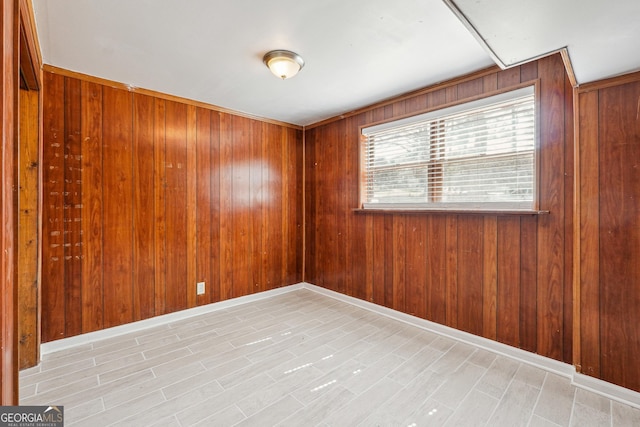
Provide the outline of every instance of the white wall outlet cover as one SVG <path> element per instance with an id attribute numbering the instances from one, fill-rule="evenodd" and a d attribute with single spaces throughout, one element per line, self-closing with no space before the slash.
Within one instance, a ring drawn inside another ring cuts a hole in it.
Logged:
<path id="1" fill-rule="evenodd" d="M 201 295 L 205 293 L 205 282 L 198 282 L 197 285 L 197 295 Z"/>

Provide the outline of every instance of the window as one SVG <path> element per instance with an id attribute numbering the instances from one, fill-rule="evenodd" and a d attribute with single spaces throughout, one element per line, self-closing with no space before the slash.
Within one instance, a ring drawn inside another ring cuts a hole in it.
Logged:
<path id="1" fill-rule="evenodd" d="M 368 127 L 362 129 L 363 143 L 363 180 L 361 193 L 363 208 L 372 208 L 512 210 L 536 210 L 536 122 L 534 86 L 524 88 L 416 116 Z"/>

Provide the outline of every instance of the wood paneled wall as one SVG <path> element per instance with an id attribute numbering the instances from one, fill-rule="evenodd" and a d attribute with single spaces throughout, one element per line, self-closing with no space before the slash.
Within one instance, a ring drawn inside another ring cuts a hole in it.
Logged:
<path id="1" fill-rule="evenodd" d="M 46 72 L 44 76 L 43 129 L 44 172 L 43 183 L 43 225 L 42 338 L 45 342 L 299 282 L 302 278 L 302 131 L 162 98 L 118 89 L 87 80 Z M 196 282 L 206 282 L 206 294 L 196 296 Z"/>
<path id="2" fill-rule="evenodd" d="M 580 301 L 579 310 L 580 333 L 576 362 L 584 373 L 640 392 L 640 309 L 640 139 L 639 107 L 640 103 L 640 72 L 636 74 L 591 85 L 579 90 L 577 114 L 579 175 L 578 185 L 579 239 L 578 277 L 577 284 Z"/>
<path id="3" fill-rule="evenodd" d="M 490 70 L 375 106 L 344 118 L 310 128 L 305 131 L 306 263 L 306 281 L 340 292 L 559 360 L 572 363 L 572 304 L 573 92 L 559 54 L 504 71 Z M 353 212 L 358 205 L 360 126 L 429 109 L 540 79 L 540 165 L 539 192 L 540 209 L 549 211 L 549 215 L 517 216 L 454 214 L 386 214 Z"/>

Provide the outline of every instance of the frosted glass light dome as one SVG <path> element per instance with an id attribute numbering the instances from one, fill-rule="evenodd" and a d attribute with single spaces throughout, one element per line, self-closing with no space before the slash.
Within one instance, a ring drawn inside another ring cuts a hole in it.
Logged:
<path id="1" fill-rule="evenodd" d="M 285 50 L 274 50 L 269 52 L 263 57 L 263 61 L 265 64 L 275 76 L 284 80 L 294 76 L 301 70 L 304 65 L 304 60 L 297 54 L 293 52 Z"/>

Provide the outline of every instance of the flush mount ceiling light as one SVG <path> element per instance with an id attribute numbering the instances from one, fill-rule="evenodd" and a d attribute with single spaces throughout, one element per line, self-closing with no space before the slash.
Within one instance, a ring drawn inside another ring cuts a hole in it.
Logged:
<path id="1" fill-rule="evenodd" d="M 285 79 L 295 76 L 304 66 L 304 61 L 301 56 L 293 52 L 286 50 L 274 50 L 265 54 L 263 58 L 264 63 L 274 75 L 284 80 Z"/>

